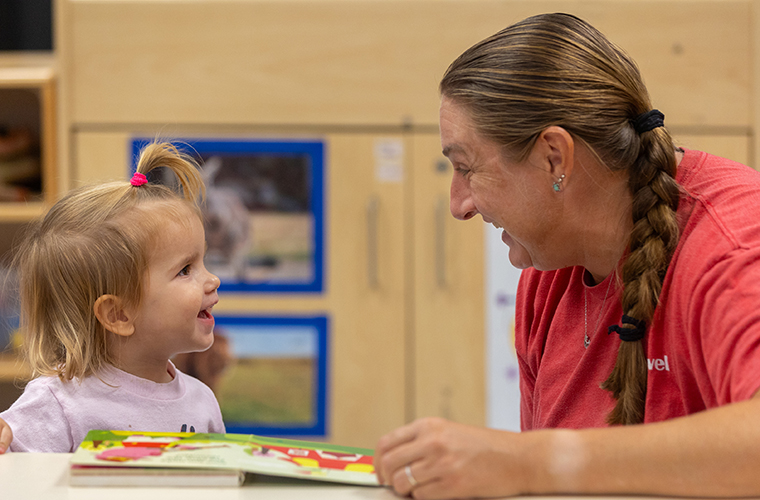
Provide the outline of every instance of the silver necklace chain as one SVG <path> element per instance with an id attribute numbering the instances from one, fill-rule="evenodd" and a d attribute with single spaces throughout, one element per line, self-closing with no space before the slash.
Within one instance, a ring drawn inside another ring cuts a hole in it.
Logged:
<path id="1" fill-rule="evenodd" d="M 590 342 L 590 338 L 588 334 L 587 322 L 588 310 L 587 289 L 584 284 L 584 348 L 588 349 Z M 611 288 L 611 284 L 614 278 L 610 276 L 610 280 L 603 301 L 599 314 L 598 313 L 596 324 L 592 333 L 597 331 L 598 326 L 602 316 L 610 288 Z"/>

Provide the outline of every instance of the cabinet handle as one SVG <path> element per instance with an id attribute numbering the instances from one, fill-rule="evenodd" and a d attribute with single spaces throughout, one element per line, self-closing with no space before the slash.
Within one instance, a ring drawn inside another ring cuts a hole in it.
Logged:
<path id="1" fill-rule="evenodd" d="M 378 224 L 379 202 L 377 197 L 373 196 L 367 204 L 366 212 L 367 222 L 367 273 L 369 288 L 376 289 L 379 287 L 378 272 Z"/>
<path id="2" fill-rule="evenodd" d="M 445 288 L 447 283 L 446 268 L 446 256 L 445 249 L 446 237 L 445 230 L 446 220 L 448 216 L 448 199 L 441 197 L 436 201 L 435 212 L 435 246 L 436 248 L 435 257 L 436 279 L 438 288 Z"/>

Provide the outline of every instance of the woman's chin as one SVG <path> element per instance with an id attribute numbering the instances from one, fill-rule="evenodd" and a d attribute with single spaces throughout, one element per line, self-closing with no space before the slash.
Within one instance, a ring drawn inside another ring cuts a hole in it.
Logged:
<path id="1" fill-rule="evenodd" d="M 509 247 L 513 246 L 513 241 L 509 234 L 504 230 L 502 230 L 501 237 L 502 242 Z"/>
<path id="2" fill-rule="evenodd" d="M 503 231 L 501 238 L 504 244 L 509 247 L 509 258 L 511 265 L 518 269 L 526 269 L 533 266 L 530 256 L 524 247 L 512 239 L 506 231 Z"/>
<path id="3" fill-rule="evenodd" d="M 522 260 L 513 259 L 510 254 L 510 262 L 512 266 L 518 269 L 523 270 L 532 267 L 532 265 Z"/>

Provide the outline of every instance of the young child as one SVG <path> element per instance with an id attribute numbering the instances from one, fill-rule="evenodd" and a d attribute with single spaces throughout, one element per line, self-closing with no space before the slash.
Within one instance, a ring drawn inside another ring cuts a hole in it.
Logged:
<path id="1" fill-rule="evenodd" d="M 219 405 L 209 387 L 177 370 L 169 359 L 175 354 L 207 350 L 213 343 L 214 318 L 210 312 L 218 300 L 219 279 L 204 268 L 205 241 L 199 202 L 205 190 L 195 163 L 170 144 L 151 144 L 143 150 L 133 180 L 77 189 L 55 204 L 48 213 L 32 226 L 19 249 L 18 268 L 20 275 L 21 321 L 25 354 L 34 376 L 19 399 L 0 418 L 0 453 L 3 441 L 10 441 L 10 451 L 73 452 L 91 429 L 216 432 L 225 432 Z M 181 195 L 162 185 L 148 183 L 145 174 L 158 167 L 166 167 L 175 173 L 181 183 Z"/>

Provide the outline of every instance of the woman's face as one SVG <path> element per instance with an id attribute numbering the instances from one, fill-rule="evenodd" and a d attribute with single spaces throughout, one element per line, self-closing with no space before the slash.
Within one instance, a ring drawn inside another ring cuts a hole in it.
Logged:
<path id="1" fill-rule="evenodd" d="M 550 196 L 558 196 L 551 187 L 554 182 L 547 159 L 545 163 L 536 147 L 526 160 L 518 163 L 509 161 L 504 157 L 501 146 L 479 134 L 465 109 L 448 98 L 443 97 L 440 109 L 440 129 L 443 152 L 449 159 L 454 167 L 450 195 L 450 210 L 456 219 L 467 220 L 480 213 L 485 222 L 502 229 L 502 241 L 510 247 L 509 256 L 512 265 L 521 269 L 532 267 L 542 270 L 557 269 L 556 248 L 556 236 L 559 217 L 555 214 L 557 203 Z"/>

